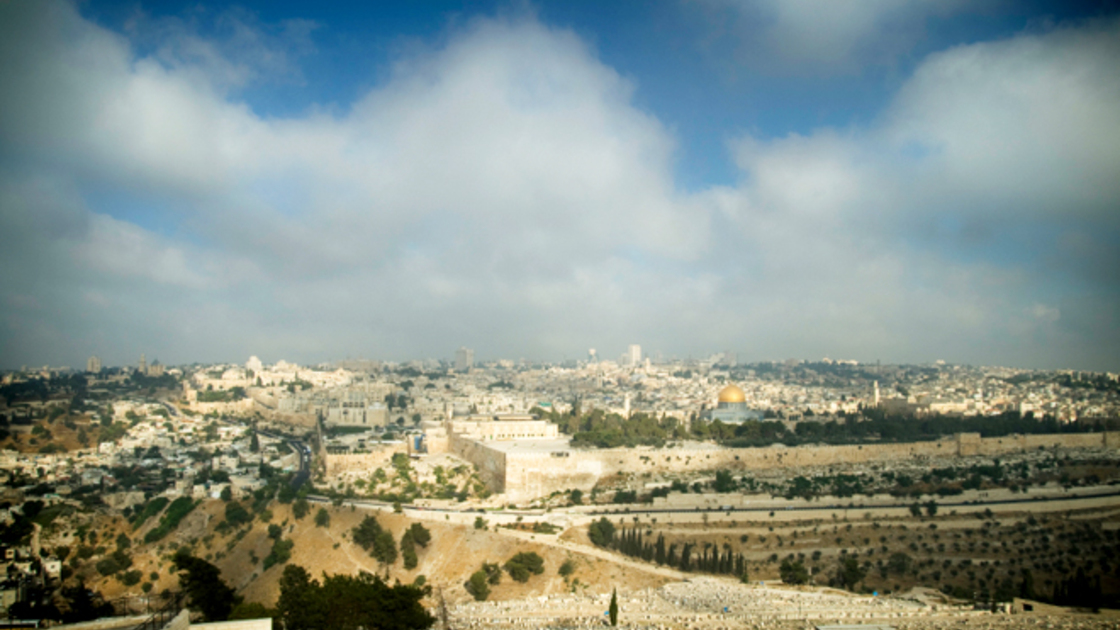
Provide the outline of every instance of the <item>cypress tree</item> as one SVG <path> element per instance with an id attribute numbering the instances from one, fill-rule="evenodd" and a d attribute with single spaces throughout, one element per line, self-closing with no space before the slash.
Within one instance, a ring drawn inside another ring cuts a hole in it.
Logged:
<path id="1" fill-rule="evenodd" d="M 619 607 L 618 609 L 617 596 L 617 590 L 616 588 L 612 590 L 612 596 L 609 608 L 609 612 L 610 622 L 612 627 L 617 626 Z"/>

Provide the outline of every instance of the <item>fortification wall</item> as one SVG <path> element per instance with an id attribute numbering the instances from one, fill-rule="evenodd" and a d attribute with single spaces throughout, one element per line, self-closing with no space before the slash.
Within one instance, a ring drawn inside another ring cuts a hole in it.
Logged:
<path id="1" fill-rule="evenodd" d="M 1045 448 L 1120 448 L 1120 432 L 1105 433 L 1011 436 L 996 438 L 982 438 L 977 434 L 963 434 L 936 441 L 910 443 L 749 448 L 729 449 L 703 447 L 655 449 L 646 447 L 568 451 L 568 457 L 558 457 L 546 452 L 501 454 L 505 462 L 504 484 L 489 486 L 496 492 L 505 492 L 511 501 L 516 502 L 571 489 L 589 491 L 605 476 L 633 473 L 686 473 L 716 470 L 762 470 L 790 466 L 813 466 L 898 461 L 917 461 L 977 455 L 995 456 Z M 501 466 L 496 458 L 486 464 L 495 467 Z"/>
<path id="2" fill-rule="evenodd" d="M 506 492 L 508 467 L 506 455 L 503 451 L 489 447 L 483 442 L 471 440 L 451 433 L 448 437 L 448 442 L 451 452 L 473 464 L 478 471 L 479 477 L 493 493 L 501 493 Z"/>
<path id="3" fill-rule="evenodd" d="M 383 468 L 391 465 L 392 456 L 396 453 L 408 453 L 407 443 L 399 443 L 376 445 L 372 448 L 377 449 L 369 453 L 347 454 L 324 454 L 327 477 L 349 472 L 368 472 L 380 467 Z"/>

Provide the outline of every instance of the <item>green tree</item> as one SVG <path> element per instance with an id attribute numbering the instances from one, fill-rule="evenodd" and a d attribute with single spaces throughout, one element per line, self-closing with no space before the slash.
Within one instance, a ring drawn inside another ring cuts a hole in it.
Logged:
<path id="1" fill-rule="evenodd" d="M 193 607 L 203 614 L 207 621 L 222 621 L 227 619 L 234 606 L 238 604 L 240 599 L 233 590 L 222 580 L 219 569 L 208 562 L 181 551 L 173 559 L 174 565 L 179 574 L 180 586 L 190 599 Z"/>
<path id="2" fill-rule="evenodd" d="M 431 540 L 431 532 L 420 523 L 414 523 L 409 528 L 414 542 L 422 547 L 427 547 Z"/>
<path id="3" fill-rule="evenodd" d="M 837 581 L 843 586 L 849 590 L 854 590 L 857 584 L 863 580 L 867 572 L 860 566 L 857 557 L 850 555 L 845 555 L 840 560 L 840 564 L 837 575 Z"/>
<path id="4" fill-rule="evenodd" d="M 325 628 L 348 630 L 408 630 L 429 628 L 436 621 L 421 605 L 422 598 L 431 592 L 427 587 L 397 584 L 391 587 L 376 576 L 363 572 L 356 576 L 338 575 L 324 575 L 322 584 L 310 578 L 306 570 L 296 565 L 288 565 L 281 578 L 278 612 L 285 627 L 289 630 L 317 630 Z"/>
<path id="5" fill-rule="evenodd" d="M 781 578 L 784 583 L 794 585 L 804 584 L 808 582 L 808 572 L 801 561 L 792 561 L 787 557 L 781 564 L 779 569 Z"/>
<path id="6" fill-rule="evenodd" d="M 292 507 L 293 515 L 297 520 L 300 520 L 310 512 L 310 505 L 306 498 L 301 497 L 294 502 Z"/>
<path id="7" fill-rule="evenodd" d="M 315 516 L 314 522 L 317 527 L 329 527 L 330 521 L 330 515 L 326 508 L 320 508 Z"/>
<path id="8" fill-rule="evenodd" d="M 238 501 L 231 501 L 225 505 L 225 519 L 230 525 L 235 528 L 252 521 L 252 516 Z"/>
<path id="9" fill-rule="evenodd" d="M 909 571 L 912 565 L 912 560 L 910 556 L 902 552 L 896 552 L 889 557 L 887 564 L 888 570 L 896 575 L 903 575 Z"/>
<path id="10" fill-rule="evenodd" d="M 936 501 L 930 500 L 924 505 L 927 515 L 931 517 L 937 514 L 938 507 Z"/>
<path id="11" fill-rule="evenodd" d="M 531 574 L 540 574 L 544 572 L 543 558 L 534 552 L 521 552 L 512 557 L 506 562 L 504 567 L 514 580 L 522 583 L 527 582 Z"/>
<path id="12" fill-rule="evenodd" d="M 617 589 L 613 589 L 611 600 L 609 607 L 609 611 L 610 625 L 613 627 L 618 625 L 618 618 L 619 608 L 617 600 Z"/>
<path id="13" fill-rule="evenodd" d="M 395 562 L 398 554 L 397 547 L 392 535 L 389 531 L 381 531 L 375 538 L 372 548 L 371 555 L 381 564 L 387 567 Z"/>
<path id="14" fill-rule="evenodd" d="M 487 599 L 490 593 L 488 581 L 488 577 L 485 571 L 479 570 L 471 575 L 466 585 L 466 589 L 476 601 L 483 601 Z"/>
<path id="15" fill-rule="evenodd" d="M 418 564 L 418 559 L 415 547 L 415 542 L 413 538 L 411 530 L 406 530 L 402 536 L 400 543 L 400 551 L 403 562 L 403 565 L 406 570 L 413 570 Z"/>
<path id="16" fill-rule="evenodd" d="M 570 559 L 566 559 L 561 565 L 558 570 L 558 574 L 565 578 L 570 577 L 574 573 L 575 569 L 575 563 Z"/>
<path id="17" fill-rule="evenodd" d="M 613 543 L 615 534 L 615 527 L 606 517 L 602 517 L 599 521 L 593 521 L 589 527 L 588 532 L 589 537 L 592 543 L 600 547 L 608 547 Z"/>

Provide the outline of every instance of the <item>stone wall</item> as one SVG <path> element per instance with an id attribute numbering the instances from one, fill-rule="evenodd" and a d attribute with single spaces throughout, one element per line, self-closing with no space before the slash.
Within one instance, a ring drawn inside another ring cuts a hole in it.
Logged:
<path id="1" fill-rule="evenodd" d="M 448 437 L 448 442 L 451 452 L 471 463 L 476 467 L 480 478 L 493 493 L 501 493 L 505 491 L 507 484 L 507 465 L 506 452 L 487 446 L 485 442 L 471 440 L 452 433 Z"/>
<path id="2" fill-rule="evenodd" d="M 512 503 L 571 489 L 589 491 L 605 476 L 632 473 L 685 473 L 724 469 L 746 471 L 791 466 L 824 466 L 838 464 L 923 460 L 979 455 L 993 456 L 1039 449 L 1083 448 L 1120 448 L 1120 432 L 1104 433 L 1013 436 L 997 438 L 982 438 L 977 434 L 962 434 L 936 441 L 912 443 L 748 448 L 728 449 L 709 446 L 698 446 L 656 449 L 647 447 L 564 451 L 566 457 L 547 452 L 513 452 L 508 454 L 467 439 L 452 437 L 451 450 L 478 466 L 483 479 L 495 493 L 505 493 Z"/>
<path id="3" fill-rule="evenodd" d="M 383 468 L 391 465 L 392 456 L 396 453 L 408 453 L 407 443 L 401 443 L 385 444 L 374 446 L 375 450 L 369 453 L 345 454 L 324 454 L 327 477 L 347 472 L 370 472 L 377 468 Z"/>

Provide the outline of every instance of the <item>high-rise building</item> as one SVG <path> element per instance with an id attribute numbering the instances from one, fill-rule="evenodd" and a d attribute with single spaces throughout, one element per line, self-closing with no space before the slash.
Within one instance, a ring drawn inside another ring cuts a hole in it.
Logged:
<path id="1" fill-rule="evenodd" d="M 591 363 L 595 363 L 597 360 L 597 352 L 595 348 L 590 348 L 588 351 L 588 361 Z"/>
<path id="2" fill-rule="evenodd" d="M 630 366 L 637 367 L 640 365 L 642 357 L 641 346 L 637 344 L 631 344 L 628 348 L 627 358 Z"/>
<path id="3" fill-rule="evenodd" d="M 455 360 L 455 364 L 456 370 L 465 371 L 473 367 L 474 353 L 473 349 L 470 349 L 465 347 L 461 347 L 456 351 Z"/>
<path id="4" fill-rule="evenodd" d="M 102 364 L 100 359 L 96 356 L 91 356 L 87 361 L 87 372 L 94 373 L 100 373 L 102 369 Z"/>
<path id="5" fill-rule="evenodd" d="M 138 371 L 142 374 L 147 375 L 147 363 L 146 358 L 144 352 L 140 356 Z"/>

